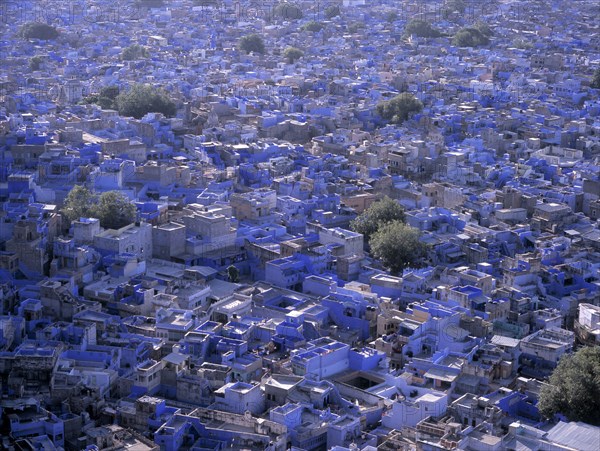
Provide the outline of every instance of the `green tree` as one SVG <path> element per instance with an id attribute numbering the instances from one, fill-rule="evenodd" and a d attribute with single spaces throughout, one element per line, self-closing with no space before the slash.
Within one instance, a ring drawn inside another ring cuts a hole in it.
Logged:
<path id="1" fill-rule="evenodd" d="M 484 36 L 489 37 L 493 36 L 493 31 L 488 24 L 482 21 L 477 21 L 477 22 L 474 26 L 474 28 L 481 32 Z"/>
<path id="2" fill-rule="evenodd" d="M 101 108 L 106 109 L 112 109 L 116 108 L 116 99 L 120 92 L 119 87 L 112 85 L 108 86 L 102 88 L 98 97 L 97 103 Z"/>
<path id="3" fill-rule="evenodd" d="M 340 9 L 338 5 L 332 5 L 328 7 L 327 7 L 325 11 L 325 16 L 327 19 L 331 19 L 335 17 L 340 16 Z"/>
<path id="4" fill-rule="evenodd" d="M 471 27 L 467 27 L 460 30 L 455 34 L 452 40 L 452 45 L 459 47 L 473 47 L 484 46 L 490 43 L 489 37 L 482 33 L 479 29 Z"/>
<path id="5" fill-rule="evenodd" d="M 310 21 L 305 24 L 301 27 L 303 30 L 313 32 L 317 32 L 321 31 L 324 27 L 322 23 L 314 21 Z"/>
<path id="6" fill-rule="evenodd" d="M 233 265 L 230 265 L 227 269 L 228 277 L 230 282 L 235 283 L 239 282 L 239 272 L 238 268 Z"/>
<path id="7" fill-rule="evenodd" d="M 525 38 L 517 38 L 512 42 L 513 46 L 519 49 L 529 49 L 533 48 L 533 44 L 529 41 L 524 39 Z"/>
<path id="8" fill-rule="evenodd" d="M 253 52 L 263 54 L 265 53 L 265 47 L 264 42 L 261 36 L 257 34 L 251 34 L 242 37 L 239 42 L 239 48 L 247 54 Z"/>
<path id="9" fill-rule="evenodd" d="M 391 11 L 386 14 L 386 21 L 389 23 L 395 22 L 398 18 L 398 16 L 397 12 L 393 11 Z"/>
<path id="10" fill-rule="evenodd" d="M 123 50 L 121 57 L 122 59 L 127 61 L 130 60 L 136 60 L 149 57 L 149 53 L 147 48 L 138 44 L 133 44 Z"/>
<path id="11" fill-rule="evenodd" d="M 95 104 L 99 105 L 102 109 L 112 109 L 116 108 L 116 98 L 120 92 L 118 86 L 110 85 L 112 86 L 103 87 L 100 91 L 100 93 L 95 93 L 87 96 L 79 102 L 82 104 Z"/>
<path id="12" fill-rule="evenodd" d="M 43 23 L 31 22 L 23 25 L 20 29 L 19 33 L 23 38 L 27 39 L 31 39 L 50 40 L 55 39 L 59 36 L 59 32 L 53 27 Z"/>
<path id="13" fill-rule="evenodd" d="M 347 28 L 349 33 L 353 34 L 356 33 L 365 28 L 365 27 L 364 23 L 360 22 L 353 22 L 349 24 L 348 24 Z"/>
<path id="14" fill-rule="evenodd" d="M 600 68 L 598 68 L 594 73 L 594 75 L 591 82 L 591 87 L 595 89 L 600 89 Z"/>
<path id="15" fill-rule="evenodd" d="M 288 61 L 291 64 L 295 62 L 295 61 L 303 56 L 304 52 L 301 50 L 295 47 L 287 47 L 284 51 L 284 56 Z"/>
<path id="16" fill-rule="evenodd" d="M 111 110 L 115 108 L 114 100 L 108 99 L 110 98 L 98 96 L 94 102 L 91 102 L 100 106 L 102 109 L 107 110 Z"/>
<path id="17" fill-rule="evenodd" d="M 97 94 L 89 94 L 89 95 L 83 98 L 78 103 L 84 105 L 89 104 L 98 104 L 99 102 L 99 95 Z"/>
<path id="18" fill-rule="evenodd" d="M 372 204 L 356 218 L 350 224 L 350 228 L 354 231 L 363 235 L 365 242 L 369 242 L 370 237 L 380 228 L 386 224 L 395 221 L 404 221 L 405 217 L 404 210 L 399 203 L 386 196 L 384 198 Z"/>
<path id="19" fill-rule="evenodd" d="M 104 86 L 100 91 L 100 97 L 105 97 L 114 100 L 116 99 L 120 92 L 120 90 L 118 86 L 114 85 Z"/>
<path id="20" fill-rule="evenodd" d="M 116 107 L 116 99 L 119 95 L 120 91 L 118 86 L 110 85 L 112 86 L 107 86 L 102 88 L 99 95 L 98 101 L 97 103 L 104 109 L 112 109 Z"/>
<path id="21" fill-rule="evenodd" d="M 31 58 L 29 62 L 29 66 L 31 71 L 35 71 L 40 70 L 41 66 L 44 61 L 44 57 L 40 56 L 41 55 L 36 55 Z"/>
<path id="22" fill-rule="evenodd" d="M 71 222 L 83 217 L 95 217 L 94 206 L 96 202 L 96 195 L 85 187 L 80 185 L 75 185 L 68 194 L 65 200 L 61 213 L 64 218 Z"/>
<path id="23" fill-rule="evenodd" d="M 384 119 L 396 124 L 400 124 L 407 120 L 413 113 L 420 112 L 423 108 L 423 103 L 410 93 L 401 93 L 393 98 L 382 102 L 377 105 L 377 113 Z"/>
<path id="24" fill-rule="evenodd" d="M 548 384 L 542 387 L 540 394 L 538 406 L 541 414 L 547 418 L 551 418 L 558 413 L 565 415 L 570 421 L 581 421 L 595 425 L 600 427 L 600 347 L 584 347 L 573 354 L 563 356 L 549 379 Z"/>
<path id="25" fill-rule="evenodd" d="M 381 261 L 389 269 L 392 274 L 399 274 L 405 269 L 419 264 L 420 259 L 425 256 L 426 246 L 419 240 L 420 236 L 419 230 L 409 226 L 399 221 L 394 221 L 383 225 L 373 234 L 369 241 L 369 245 L 373 256 Z"/>
<path id="26" fill-rule="evenodd" d="M 164 0 L 138 0 L 140 5 L 140 6 L 150 8 L 159 8 L 164 6 Z"/>
<path id="27" fill-rule="evenodd" d="M 445 19 L 449 19 L 451 15 L 455 14 L 459 15 L 464 13 L 466 8 L 466 3 L 462 0 L 449 0 L 444 6 L 442 10 L 442 17 Z"/>
<path id="28" fill-rule="evenodd" d="M 98 218 L 102 227 L 113 229 L 118 229 L 134 222 L 136 218 L 137 211 L 135 205 L 124 195 L 118 191 L 109 191 L 102 193 L 99 197 L 98 202 L 94 207 L 94 216 Z"/>
<path id="29" fill-rule="evenodd" d="M 167 117 L 171 117 L 175 115 L 177 110 L 176 105 L 164 90 L 145 84 L 136 84 L 126 91 L 119 93 L 115 100 L 115 105 L 122 116 L 131 116 L 139 119 L 148 113 L 153 112 L 161 113 Z"/>
<path id="30" fill-rule="evenodd" d="M 301 8 L 291 3 L 284 2 L 277 5 L 274 10 L 274 15 L 284 20 L 297 20 L 303 18 L 303 13 Z"/>
<path id="31" fill-rule="evenodd" d="M 418 37 L 431 38 L 436 38 L 444 35 L 440 31 L 433 27 L 429 22 L 419 19 L 411 19 L 407 24 L 404 31 L 404 36 L 409 36 L 413 35 Z"/>

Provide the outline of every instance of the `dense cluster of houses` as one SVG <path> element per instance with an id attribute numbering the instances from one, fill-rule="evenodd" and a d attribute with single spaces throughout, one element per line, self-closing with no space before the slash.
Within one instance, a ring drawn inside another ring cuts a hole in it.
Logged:
<path id="1" fill-rule="evenodd" d="M 540 390 L 562 356 L 581 346 L 600 346 L 600 90 L 590 86 L 594 70 L 600 68 L 600 28 L 597 4 L 584 0 L 512 1 L 467 1 L 463 13 L 447 13 L 449 2 L 378 0 L 296 1 L 304 17 L 285 17 L 275 2 L 182 0 L 114 2 L 103 0 L 0 2 L 0 449 L 39 450 L 378 450 L 597 450 L 600 428 L 561 417 L 543 418 L 537 407 Z M 351 230 L 350 222 L 386 195 L 404 207 L 407 224 L 418 229 L 427 248 L 426 265 L 393 275 L 369 253 L 363 235 Z M 117 230 L 102 228 L 98 218 L 82 217 L 70 222 L 61 213 L 67 194 L 78 185 L 97 193 L 118 190 L 136 205 L 136 221 Z M 137 120 L 85 101 L 109 85 L 125 91 L 136 82 L 163 88 L 178 106 L 175 118 L 152 112 Z M 402 92 L 413 93 L 425 107 L 403 124 L 387 124 L 377 113 L 377 104 Z M 494 31 L 489 46 L 463 48 L 452 45 L 451 34 L 482 21 Z M 60 37 L 46 41 L 20 37 L 19 29 L 26 22 L 44 22 L 57 28 Z M 418 16 L 445 32 L 440 38 L 404 36 L 405 24 Z M 238 41 L 252 32 L 263 37 L 266 54 L 241 52 Z M 148 49 L 139 59 L 122 60 L 123 51 L 134 43 Z M 283 54 L 287 46 L 301 49 L 304 55 L 292 63 Z"/>

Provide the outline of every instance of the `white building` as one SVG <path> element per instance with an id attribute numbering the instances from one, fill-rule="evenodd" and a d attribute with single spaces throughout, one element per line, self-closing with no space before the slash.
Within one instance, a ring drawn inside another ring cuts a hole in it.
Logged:
<path id="1" fill-rule="evenodd" d="M 101 253 L 116 254 L 130 253 L 142 259 L 150 258 L 152 254 L 152 225 L 147 223 L 140 223 L 136 224 L 131 224 L 117 230 L 109 229 L 100 233 L 94 237 L 94 247 L 98 249 Z"/>
<path id="2" fill-rule="evenodd" d="M 220 410 L 224 410 L 233 413 L 242 414 L 248 411 L 255 415 L 259 415 L 263 413 L 265 409 L 265 403 L 264 396 L 262 392 L 260 384 L 252 384 L 241 382 L 234 382 L 225 385 L 214 392 L 216 399 L 214 407 Z"/>

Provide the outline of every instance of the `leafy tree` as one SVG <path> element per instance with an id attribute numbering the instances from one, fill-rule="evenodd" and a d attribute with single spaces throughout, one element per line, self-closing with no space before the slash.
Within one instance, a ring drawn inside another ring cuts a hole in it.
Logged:
<path id="1" fill-rule="evenodd" d="M 31 71 L 35 71 L 40 70 L 41 66 L 41 65 L 44 61 L 44 60 L 43 56 L 37 55 L 31 58 L 29 62 L 29 66 Z"/>
<path id="2" fill-rule="evenodd" d="M 386 21 L 389 23 L 395 22 L 398 18 L 398 14 L 394 11 L 391 11 L 386 14 Z"/>
<path id="3" fill-rule="evenodd" d="M 327 19 L 331 19 L 335 17 L 340 15 L 340 9 L 338 5 L 332 5 L 328 7 L 327 7 L 325 11 L 325 16 Z"/>
<path id="4" fill-rule="evenodd" d="M 301 8 L 296 5 L 285 2 L 279 4 L 275 7 L 274 11 L 274 15 L 284 20 L 297 20 L 303 18 L 303 13 Z"/>
<path id="5" fill-rule="evenodd" d="M 353 22 L 348 25 L 348 32 L 353 34 L 358 32 L 360 30 L 364 29 L 365 27 L 364 23 L 360 22 Z"/>
<path id="6" fill-rule="evenodd" d="M 403 208 L 394 200 L 386 196 L 384 198 L 372 204 L 356 218 L 351 222 L 350 227 L 353 231 L 363 234 L 366 243 L 368 242 L 371 236 L 380 228 L 384 225 L 393 221 L 404 221 L 405 216 Z"/>
<path id="7" fill-rule="evenodd" d="M 262 37 L 257 34 L 251 34 L 242 37 L 239 42 L 239 48 L 248 54 L 252 52 L 263 54 L 265 53 L 265 46 Z"/>
<path id="8" fill-rule="evenodd" d="M 416 112 L 420 112 L 423 108 L 423 104 L 413 95 L 409 93 L 401 93 L 393 98 L 382 102 L 377 105 L 377 113 L 384 119 L 396 124 L 401 124 L 410 117 L 410 115 Z"/>
<path id="9" fill-rule="evenodd" d="M 294 61 L 302 57 L 304 53 L 303 51 L 295 47 L 287 47 L 284 51 L 284 55 L 287 59 L 290 64 L 294 63 Z"/>
<path id="10" fill-rule="evenodd" d="M 518 38 L 513 41 L 513 46 L 519 49 L 529 49 L 533 48 L 533 44 L 529 41 L 526 40 L 522 38 Z"/>
<path id="11" fill-rule="evenodd" d="M 164 0 L 139 0 L 139 2 L 140 6 L 144 7 L 153 8 L 159 8 L 163 6 L 164 6 Z"/>
<path id="12" fill-rule="evenodd" d="M 451 0 L 447 3 L 456 11 L 462 13 L 464 13 L 466 9 L 466 2 L 463 0 Z"/>
<path id="13" fill-rule="evenodd" d="M 392 274 L 397 274 L 409 267 L 415 266 L 425 254 L 426 246 L 419 240 L 420 236 L 419 230 L 409 226 L 399 221 L 394 221 L 383 225 L 375 232 L 369 241 L 369 243 L 373 256 L 381 260 L 384 265 L 389 268 Z"/>
<path id="14" fill-rule="evenodd" d="M 110 110 L 114 109 L 114 101 L 108 98 L 104 97 L 96 96 L 96 97 L 92 103 L 99 105 L 102 109 L 106 110 Z"/>
<path id="15" fill-rule="evenodd" d="M 97 94 L 91 94 L 79 100 L 79 104 L 85 105 L 90 104 L 99 104 L 99 95 Z"/>
<path id="16" fill-rule="evenodd" d="M 140 84 L 136 84 L 127 91 L 119 93 L 115 100 L 115 104 L 120 114 L 126 116 L 132 116 L 139 119 L 148 113 L 153 112 L 161 113 L 168 117 L 173 117 L 176 113 L 176 104 L 172 101 L 164 90 L 148 85 Z"/>
<path id="17" fill-rule="evenodd" d="M 112 109 L 116 108 L 116 98 L 120 92 L 118 86 L 111 85 L 101 89 L 100 93 L 96 94 L 92 94 L 88 96 L 81 100 L 80 104 L 95 104 L 99 105 L 102 109 Z"/>
<path id="18" fill-rule="evenodd" d="M 433 27 L 429 22 L 419 19 L 413 19 L 408 22 L 405 28 L 404 35 L 407 36 L 415 35 L 415 36 L 427 38 L 435 38 L 439 37 L 443 35 L 440 31 Z"/>
<path id="19" fill-rule="evenodd" d="M 235 283 L 239 282 L 239 272 L 238 268 L 233 265 L 230 265 L 227 269 L 228 277 L 230 282 Z"/>
<path id="20" fill-rule="evenodd" d="M 468 27 L 460 30 L 456 33 L 452 40 L 452 44 L 458 47 L 475 47 L 487 45 L 490 41 L 488 36 L 487 36 L 478 29 L 472 27 Z"/>
<path id="21" fill-rule="evenodd" d="M 95 215 L 100 221 L 101 226 L 105 228 L 118 229 L 134 222 L 136 218 L 137 211 L 135 205 L 124 195 L 118 191 L 110 191 L 102 193 L 99 197 L 98 202 L 94 207 L 94 211 Z"/>
<path id="22" fill-rule="evenodd" d="M 102 88 L 100 92 L 100 97 L 105 97 L 114 100 L 119 95 L 120 91 L 119 87 L 115 85 L 110 85 Z"/>
<path id="23" fill-rule="evenodd" d="M 600 427 L 600 347 L 584 347 L 573 354 L 563 356 L 549 379 L 548 384 L 542 387 L 538 405 L 541 414 L 547 418 L 551 418 L 558 413 L 565 415 L 570 421 L 581 421 L 595 425 Z"/>
<path id="24" fill-rule="evenodd" d="M 482 21 L 477 21 L 477 22 L 474 27 L 475 28 L 480 31 L 483 35 L 489 38 L 490 37 L 494 35 L 493 31 L 489 26 L 488 24 Z"/>
<path id="25" fill-rule="evenodd" d="M 463 14 L 465 12 L 466 6 L 465 2 L 462 0 L 449 0 L 444 6 L 442 13 L 444 19 L 448 19 L 453 13 L 459 14 Z"/>
<path id="26" fill-rule="evenodd" d="M 145 58 L 147 58 L 149 55 L 147 48 L 138 44 L 134 44 L 124 49 L 121 56 L 123 60 L 135 60 Z"/>
<path id="27" fill-rule="evenodd" d="M 68 194 L 61 212 L 64 218 L 71 222 L 82 217 L 91 217 L 98 218 L 102 227 L 115 229 L 120 228 L 131 223 L 135 220 L 137 212 L 135 205 L 124 195 L 118 191 L 111 191 L 105 192 L 98 196 L 84 186 L 76 185 Z"/>
<path id="28" fill-rule="evenodd" d="M 110 85 L 112 86 L 107 86 L 102 88 L 98 97 L 97 103 L 101 108 L 106 109 L 114 109 L 116 106 L 116 99 L 120 92 L 119 87 Z"/>
<path id="29" fill-rule="evenodd" d="M 303 30 L 313 32 L 317 32 L 321 31 L 324 27 L 322 23 L 314 21 L 310 21 L 303 25 L 302 28 Z"/>
<path id="30" fill-rule="evenodd" d="M 89 190 L 85 187 L 80 185 L 75 185 L 68 194 L 65 200 L 63 208 L 61 211 L 62 216 L 70 222 L 78 219 L 82 217 L 94 217 L 94 207 L 96 200 L 96 196 Z"/>
<path id="31" fill-rule="evenodd" d="M 43 23 L 31 22 L 23 25 L 20 30 L 19 34 L 26 39 L 31 39 L 50 40 L 55 39 L 59 36 L 59 32 L 53 27 Z"/>
<path id="32" fill-rule="evenodd" d="M 107 109 L 112 109 L 116 107 L 116 99 L 119 95 L 120 91 L 118 86 L 108 86 L 102 88 L 99 95 L 98 102 L 97 102 L 102 108 Z"/>
<path id="33" fill-rule="evenodd" d="M 591 87 L 596 89 L 600 89 L 600 68 L 598 68 L 594 73 L 593 79 L 592 79 L 591 83 Z"/>

